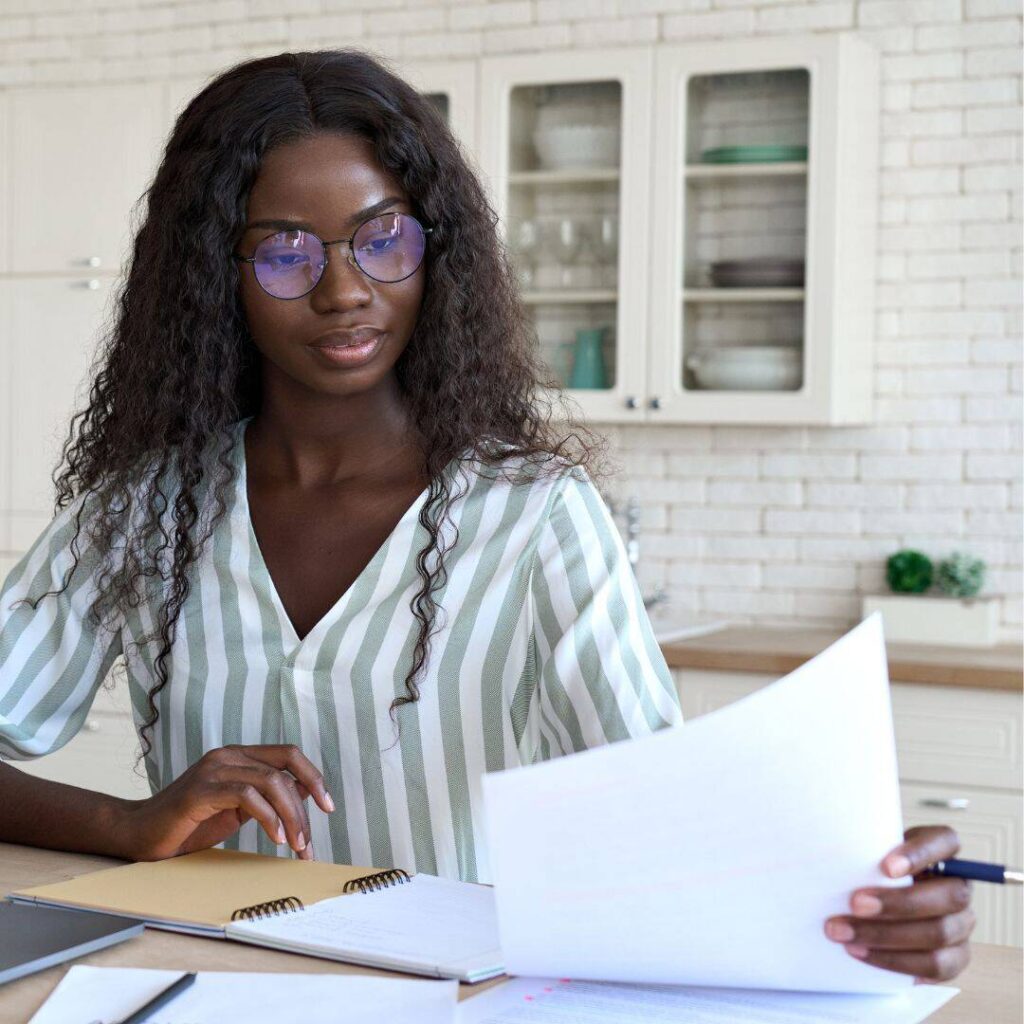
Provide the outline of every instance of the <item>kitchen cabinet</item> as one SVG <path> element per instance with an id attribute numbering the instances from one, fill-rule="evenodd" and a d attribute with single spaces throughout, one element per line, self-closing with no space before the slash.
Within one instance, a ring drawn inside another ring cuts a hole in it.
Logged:
<path id="1" fill-rule="evenodd" d="M 480 65 L 480 138 L 482 169 L 504 242 L 514 260 L 522 295 L 546 367 L 560 383 L 569 380 L 576 350 L 587 347 L 592 388 L 568 390 L 589 420 L 606 421 L 641 420 L 647 378 L 649 295 L 650 186 L 652 142 L 653 49 L 623 48 L 483 58 Z"/>
<path id="2" fill-rule="evenodd" d="M 483 166 L 545 363 L 589 420 L 625 423 L 856 423 L 871 419 L 874 260 L 878 143 L 878 61 L 874 49 L 848 33 L 485 58 L 480 61 L 480 137 Z M 594 373 L 593 333 L 600 335 L 600 364 Z"/>
<path id="3" fill-rule="evenodd" d="M 1024 845 L 1024 822 L 1021 750 L 1022 726 L 1022 693 L 966 687 L 924 685 L 893 680 L 891 696 L 905 828 L 921 824 L 949 824 L 961 835 L 962 857 L 1019 866 Z M 686 720 L 729 704 L 778 679 L 778 675 L 744 671 L 674 668 L 673 672 Z M 1020 887 L 974 883 L 972 900 L 978 919 L 974 941 L 1022 946 L 1022 901 Z"/>
<path id="4" fill-rule="evenodd" d="M 67 273 L 75 270 L 93 277 L 98 270 L 117 272 L 130 250 L 131 233 L 129 218 L 155 171 L 165 127 L 163 84 L 84 84 L 71 87 L 19 87 L 8 90 L 7 166 L 3 172 L 9 183 L 2 195 L 6 203 L 6 271 L 16 273 Z"/>
<path id="5" fill-rule="evenodd" d="M 59 463 L 72 412 L 87 407 L 90 365 L 104 325 L 113 312 L 115 278 L 108 272 L 89 277 L 60 274 L 0 278 L 0 439 L 0 523 L 5 524 L 1 548 L 16 552 L 25 552 L 53 517 L 54 493 L 51 475 Z"/>

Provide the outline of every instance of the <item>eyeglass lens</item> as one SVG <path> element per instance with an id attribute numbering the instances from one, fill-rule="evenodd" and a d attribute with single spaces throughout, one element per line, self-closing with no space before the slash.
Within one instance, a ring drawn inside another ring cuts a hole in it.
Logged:
<path id="1" fill-rule="evenodd" d="M 421 263 L 425 249 L 425 233 L 417 219 L 408 214 L 388 213 L 368 220 L 358 228 L 351 242 L 353 256 L 360 269 L 378 282 L 395 283 L 411 275 Z M 254 268 L 258 282 L 271 295 L 281 298 L 297 298 L 309 292 L 319 281 L 326 263 L 324 245 L 320 238 L 310 232 L 295 229 L 280 232 L 261 241 L 254 251 Z"/>

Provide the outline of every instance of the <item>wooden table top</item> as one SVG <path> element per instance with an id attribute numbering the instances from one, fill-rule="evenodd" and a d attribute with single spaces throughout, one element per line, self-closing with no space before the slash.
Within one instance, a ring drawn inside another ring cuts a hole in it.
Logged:
<path id="1" fill-rule="evenodd" d="M 776 626 L 734 625 L 705 635 L 662 643 L 661 648 L 669 667 L 786 674 L 816 655 L 842 636 L 845 631 Z M 1024 684 L 1024 656 L 1020 645 L 1001 644 L 990 647 L 962 647 L 887 641 L 889 678 L 894 682 L 971 687 L 1021 692 Z"/>
<path id="2" fill-rule="evenodd" d="M 203 938 L 149 928 L 140 936 L 101 951 L 0 986 L 0 1024 L 26 1024 L 74 962 L 102 966 L 123 966 L 186 970 L 210 970 L 354 974 L 388 976 L 394 973 L 357 967 L 308 956 L 280 952 L 236 942 Z M 1020 1024 L 1022 1017 L 1021 988 L 1022 973 L 1021 950 L 1012 947 L 976 945 L 971 964 L 953 983 L 962 992 L 928 1019 L 930 1024 Z M 64 852 L 0 843 L 0 896 L 25 887 L 59 881 L 123 863 L 110 858 Z M 471 986 L 459 985 L 459 999 L 468 998 L 502 982 L 501 978 Z"/>

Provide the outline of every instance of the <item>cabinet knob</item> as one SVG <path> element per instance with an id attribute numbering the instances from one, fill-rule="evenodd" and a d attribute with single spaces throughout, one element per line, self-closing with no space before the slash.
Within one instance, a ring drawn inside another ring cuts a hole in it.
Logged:
<path id="1" fill-rule="evenodd" d="M 85 265 L 92 267 L 99 267 L 101 264 L 101 257 L 93 255 L 87 258 Z"/>
<path id="2" fill-rule="evenodd" d="M 87 731 L 92 732 L 100 731 L 100 724 L 98 720 L 94 718 L 87 718 L 84 724 Z"/>
<path id="3" fill-rule="evenodd" d="M 649 404 L 651 408 L 656 410 L 661 409 L 662 405 L 660 397 L 654 395 L 650 400 Z"/>
<path id="4" fill-rule="evenodd" d="M 625 404 L 628 409 L 637 409 L 639 404 L 635 396 L 627 396 L 625 400 Z"/>
<path id="5" fill-rule="evenodd" d="M 966 810 L 969 806 L 969 798 L 959 798 L 955 797 L 941 798 L 923 798 L 918 801 L 921 806 L 947 809 L 952 810 Z"/>
<path id="6" fill-rule="evenodd" d="M 85 279 L 87 280 L 76 281 L 71 283 L 71 287 L 78 288 L 85 288 L 91 290 L 97 290 L 100 286 L 101 283 L 99 279 Z"/>

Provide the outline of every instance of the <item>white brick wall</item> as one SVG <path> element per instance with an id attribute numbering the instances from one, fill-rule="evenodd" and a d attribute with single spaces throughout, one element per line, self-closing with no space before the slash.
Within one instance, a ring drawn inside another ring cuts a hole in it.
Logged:
<path id="1" fill-rule="evenodd" d="M 617 499 L 635 491 L 644 501 L 641 584 L 668 586 L 674 607 L 704 617 L 846 626 L 858 619 L 860 595 L 884 587 L 884 558 L 898 546 L 914 545 L 938 559 L 958 547 L 990 560 L 990 589 L 1003 592 L 1006 635 L 1017 636 L 1021 623 L 1021 0 L 308 0 L 203 0 L 0 0 L 0 84 L 120 80 L 209 73 L 250 55 L 292 48 L 362 44 L 400 58 L 436 59 L 568 47 L 582 48 L 842 29 L 857 31 L 882 52 L 882 121 L 876 327 L 876 425 L 858 428 L 693 426 L 608 428 L 623 472 L 608 489 Z"/>

